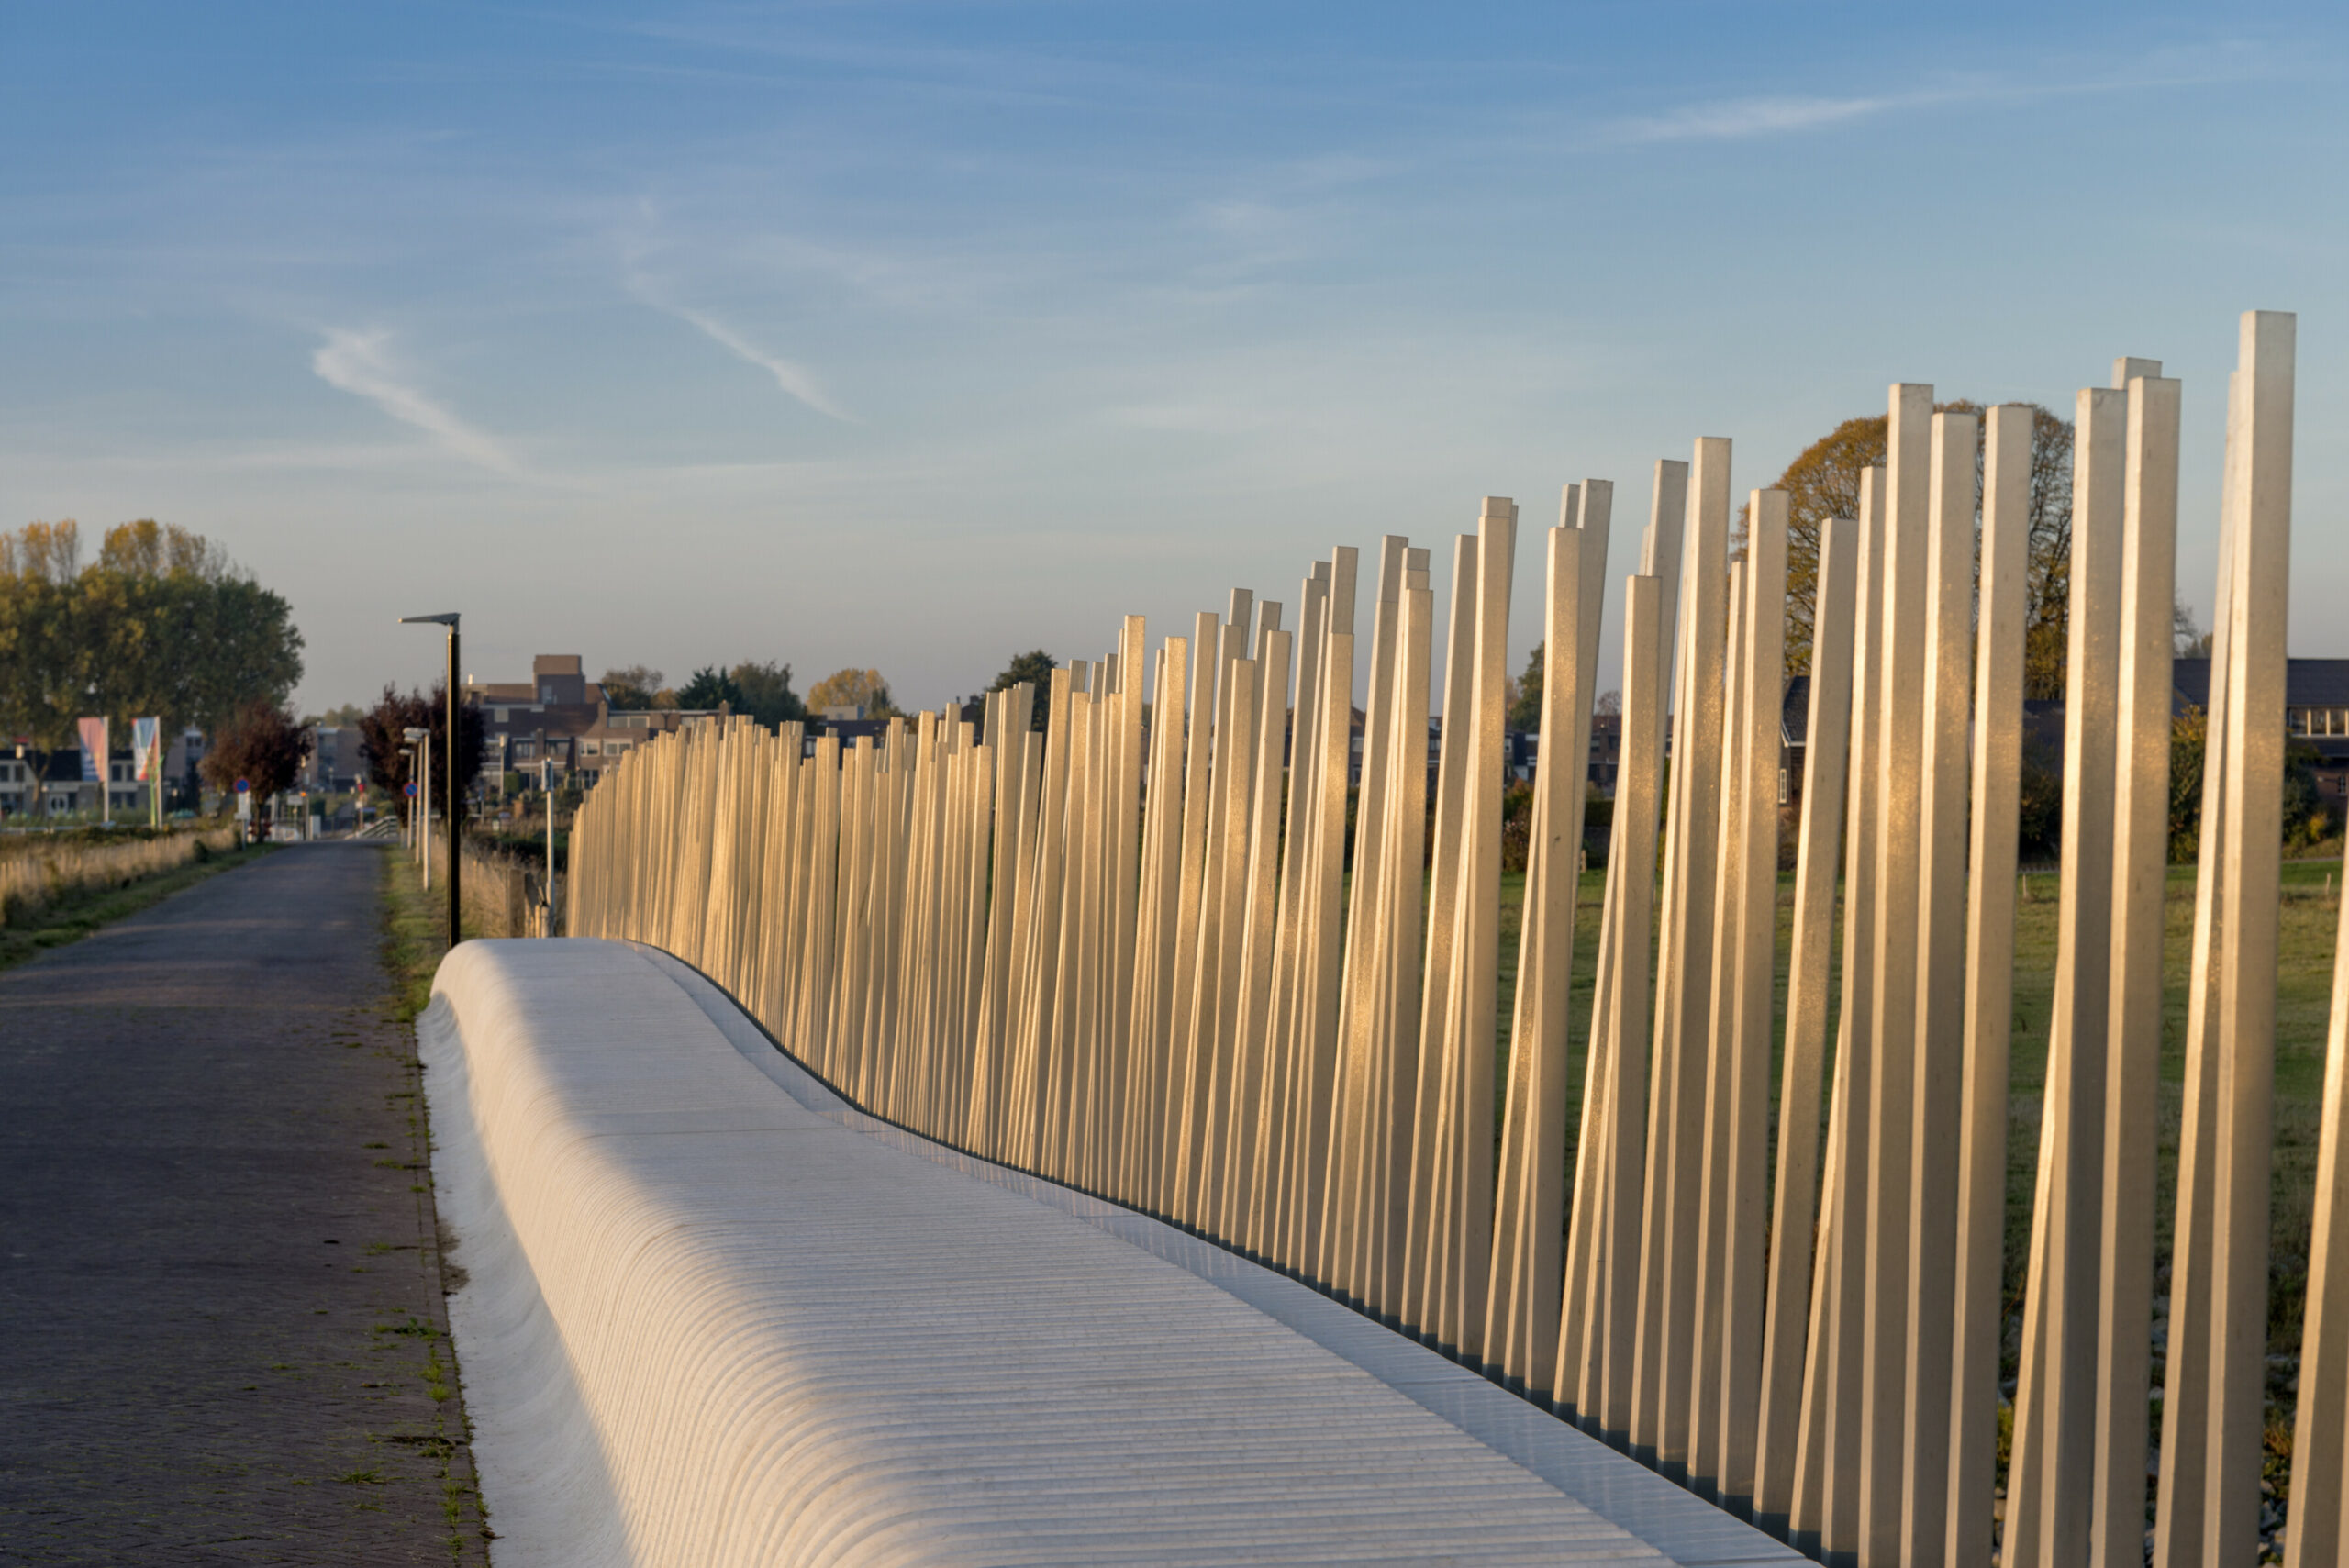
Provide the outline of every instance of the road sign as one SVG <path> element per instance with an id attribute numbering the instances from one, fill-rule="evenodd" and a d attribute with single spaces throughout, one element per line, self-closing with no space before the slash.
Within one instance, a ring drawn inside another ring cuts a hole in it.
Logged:
<path id="1" fill-rule="evenodd" d="M 409 782 L 404 787 L 405 795 L 410 798 L 415 798 L 418 794 L 418 785 L 413 782 Z"/>
<path id="2" fill-rule="evenodd" d="M 244 795 L 250 793 L 251 787 L 249 779 L 239 776 L 234 783 L 234 792 L 239 795 Z"/>

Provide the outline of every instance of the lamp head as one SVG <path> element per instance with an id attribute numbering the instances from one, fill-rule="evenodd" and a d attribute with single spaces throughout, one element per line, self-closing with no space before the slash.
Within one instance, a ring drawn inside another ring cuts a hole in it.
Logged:
<path id="1" fill-rule="evenodd" d="M 401 617 L 398 624 L 438 624 L 453 628 L 459 624 L 460 612 L 452 612 Z"/>

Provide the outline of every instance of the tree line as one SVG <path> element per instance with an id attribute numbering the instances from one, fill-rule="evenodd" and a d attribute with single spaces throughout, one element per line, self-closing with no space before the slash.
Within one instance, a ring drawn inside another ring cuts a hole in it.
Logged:
<path id="1" fill-rule="evenodd" d="M 76 522 L 31 523 L 0 537 L 0 733 L 48 749 L 73 744 L 77 717 L 104 716 L 122 733 L 131 717 L 160 717 L 167 735 L 188 726 L 216 731 L 251 704 L 281 708 L 301 677 L 303 640 L 286 600 L 231 562 L 221 546 L 188 529 L 144 519 L 106 529 L 95 559 L 85 562 Z"/>
<path id="2" fill-rule="evenodd" d="M 696 669 L 684 684 L 672 687 L 662 671 L 640 663 L 607 669 L 599 681 L 607 706 L 615 712 L 665 709 L 710 710 L 724 706 L 770 728 L 787 722 L 800 722 L 833 707 L 856 707 L 871 719 L 903 717 L 885 677 L 877 669 L 845 667 L 817 682 L 803 699 L 793 688 L 793 667 L 787 662 L 740 662 L 730 666 L 714 664 Z M 1022 681 L 1034 683 L 1038 688 L 1031 725 L 1041 732 L 1049 723 L 1049 682 L 1059 662 L 1040 648 L 1013 656 L 985 691 L 1003 691 Z"/>

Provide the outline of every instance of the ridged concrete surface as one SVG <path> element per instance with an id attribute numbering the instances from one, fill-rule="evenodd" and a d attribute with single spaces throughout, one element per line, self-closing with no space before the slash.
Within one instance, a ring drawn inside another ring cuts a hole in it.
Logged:
<path id="1" fill-rule="evenodd" d="M 705 980 L 664 955 L 608 941 L 467 943 L 444 963 L 423 1031 L 441 1200 L 471 1278 L 451 1307 L 500 1563 L 1797 1562 L 1785 1549 L 1437 1356 L 1285 1280 L 1150 1220 L 931 1145 L 854 1112 L 785 1059 Z"/>

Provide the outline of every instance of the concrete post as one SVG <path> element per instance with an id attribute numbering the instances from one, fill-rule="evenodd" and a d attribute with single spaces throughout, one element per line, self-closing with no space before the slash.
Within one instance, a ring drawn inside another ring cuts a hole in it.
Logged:
<path id="1" fill-rule="evenodd" d="M 1980 592 L 1975 678 L 1971 892 L 1967 924 L 1964 1062 L 1955 1187 L 1947 1561 L 1958 1566 L 1987 1563 L 1991 1553 L 2001 1352 L 2016 856 L 2033 410 L 2019 404 L 1989 409 L 1985 436 Z"/>
<path id="2" fill-rule="evenodd" d="M 2204 832 L 2221 834 L 2217 918 L 2221 934 L 2209 1006 L 2215 1100 L 2209 1118 L 2209 1218 L 2191 1236 L 2184 1224 L 2190 1192 L 2181 1160 L 2179 1261 L 2208 1280 L 2208 1323 L 2179 1324 L 2174 1297 L 2170 1369 L 2199 1375 L 2208 1400 L 2201 1493 L 2200 1561 L 2245 1562 L 2256 1551 L 2265 1367 L 2283 733 L 2273 719 L 2283 709 L 2293 444 L 2295 318 L 2286 313 L 2247 312 L 2241 321 L 2237 394 L 2231 407 L 2227 524 L 2235 539 L 2228 562 L 2231 630 L 2224 734 L 2210 739 L 2228 751 L 2229 784 L 2216 823 L 2206 797 Z M 2165 1485 L 2156 1561 L 2187 1562 Z M 2165 1404 L 2164 1481 L 2170 1479 L 2169 1422 L 2179 1418 Z"/>
<path id="3" fill-rule="evenodd" d="M 2100 1246 L 2104 1063 L 2108 1039 L 2114 768 L 2127 396 L 2103 388 L 2081 391 L 2076 420 L 2073 550 L 2058 958 L 2043 1138 L 2040 1205 L 2035 1206 L 2032 1268 L 2010 1475 L 2008 1549 L 2021 1568 L 2056 1568 L 2088 1559 L 2095 1441 L 2097 1271 Z"/>
<path id="4" fill-rule="evenodd" d="M 1657 998 L 1638 1321 L 1632 1444 L 1635 1456 L 1653 1459 L 1668 1475 L 1686 1475 L 1694 1328 L 1702 1125 L 1703 1031 L 1711 971 L 1711 926 L 1718 824 L 1715 809 L 1722 727 L 1730 441 L 1708 437 L 1697 441 L 1678 567 L 1686 577 L 1674 673 L 1672 769 Z"/>
<path id="5" fill-rule="evenodd" d="M 1963 1093 L 1970 695 L 1974 660 L 1975 481 L 1979 419 L 1971 413 L 1936 413 L 1932 417 L 1924 615 L 1925 654 L 1917 908 L 1914 937 L 1915 1009 L 1909 1033 L 1916 1051 L 1911 1104 L 1903 1460 L 1902 1561 L 1920 1568 L 1941 1562 L 1946 1541 L 1954 1273 L 1958 1121 L 1949 1113 Z"/>
<path id="6" fill-rule="evenodd" d="M 1774 1043 L 1777 867 L 1788 495 L 1776 489 L 1753 492 L 1749 504 L 1744 582 L 1742 716 L 1740 721 L 1739 874 L 1733 940 L 1734 976 L 1724 1089 L 1727 1113 L 1724 1184 L 1709 1188 L 1708 1196 L 1721 1203 L 1720 1386 L 1716 1416 L 1720 1433 L 1717 1490 L 1734 1510 L 1750 1515 L 1757 1485 L 1763 1351 L 1770 1084 Z"/>
<path id="7" fill-rule="evenodd" d="M 1857 538 L 1856 522 L 1834 517 L 1820 528 L 1798 832 L 1798 850 L 1787 1008 L 1762 1376 L 1758 1473 L 1753 1503 L 1757 1522 L 1784 1535 L 1789 1528 L 1810 1305 L 1831 956 L 1851 723 Z"/>
<path id="8" fill-rule="evenodd" d="M 1871 1034 L 1869 1205 L 1864 1249 L 1867 1285 L 1861 1323 L 1862 1350 L 1859 1558 L 1862 1568 L 1889 1568 L 1898 1562 L 1903 1496 L 1902 1415 L 1906 1391 L 1908 1251 L 1917 973 L 1915 941 L 1922 772 L 1923 667 L 1932 635 L 1924 600 L 1930 537 L 1931 386 L 1900 383 L 1890 393 L 1882 664 L 1877 735 L 1877 831 L 1869 851 L 1876 861 Z"/>
<path id="9" fill-rule="evenodd" d="M 2128 381 L 2113 826 L 2114 851 L 2100 1236 L 2092 1562 L 2099 1568 L 2141 1568 L 2143 1559 L 2150 1380 L 2163 1002 L 2162 964 L 2167 853 L 2180 388 L 2154 366 Z"/>

